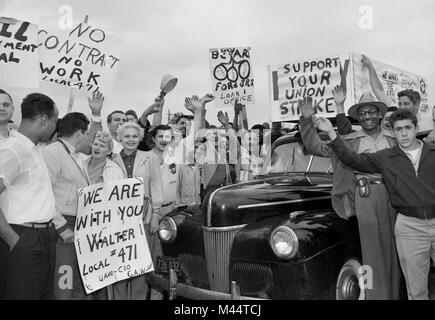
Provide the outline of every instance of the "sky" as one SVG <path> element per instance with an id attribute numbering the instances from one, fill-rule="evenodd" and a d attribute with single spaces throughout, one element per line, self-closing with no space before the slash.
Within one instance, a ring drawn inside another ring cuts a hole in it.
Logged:
<path id="1" fill-rule="evenodd" d="M 302 1 L 286 0 L 129 0 L 118 1 L 104 0 L 0 0 L 0 15 L 38 23 L 40 18 L 45 16 L 60 17 L 59 8 L 68 4 L 72 9 L 74 20 L 81 21 L 88 13 L 89 22 L 119 35 L 123 41 L 121 59 L 112 94 L 105 99 L 103 117 L 115 109 L 134 109 L 140 114 L 158 96 L 161 77 L 167 73 L 175 75 L 179 80 L 176 88 L 165 97 L 164 120 L 169 112 L 184 112 L 184 98 L 195 94 L 201 96 L 212 91 L 208 57 L 210 48 L 251 46 L 251 60 L 255 81 L 255 104 L 247 106 L 249 125 L 270 120 L 267 66 L 340 53 L 352 52 L 363 53 L 374 59 L 425 77 L 428 83 L 429 105 L 434 106 L 435 100 L 435 1 L 431 0 L 375 0 L 366 1 L 352 0 L 306 0 Z M 70 89 L 42 82 L 39 89 L 4 88 L 14 97 L 16 108 L 13 120 L 18 122 L 20 118 L 18 105 L 27 93 L 38 91 L 47 94 L 54 99 L 60 110 L 61 115 L 65 113 Z M 365 5 L 371 6 L 373 14 L 373 29 L 361 29 L 359 23 L 362 16 L 358 9 Z M 85 93 L 78 93 L 74 105 L 74 110 L 90 115 Z M 217 124 L 216 114 L 218 110 L 212 103 L 207 107 L 207 121 Z M 227 111 L 232 118 L 232 109 Z"/>

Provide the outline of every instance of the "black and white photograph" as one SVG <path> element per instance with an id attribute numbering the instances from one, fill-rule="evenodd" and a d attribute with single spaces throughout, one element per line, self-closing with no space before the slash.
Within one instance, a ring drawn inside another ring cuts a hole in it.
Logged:
<path id="1" fill-rule="evenodd" d="M 107 300 L 155 300 L 166 301 L 165 314 L 170 319 L 239 317 L 268 318 L 274 308 L 265 300 L 435 300 L 435 0 L 305 0 L 123 0 L 0 0 L 0 300 Z M 139 307 L 145 309 L 155 302 L 144 302 Z"/>

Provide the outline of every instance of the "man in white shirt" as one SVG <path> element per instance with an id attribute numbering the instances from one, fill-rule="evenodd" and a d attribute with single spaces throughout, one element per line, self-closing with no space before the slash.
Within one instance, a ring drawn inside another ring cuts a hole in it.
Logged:
<path id="1" fill-rule="evenodd" d="M 25 97 L 21 105 L 22 113 L 22 121 L 17 132 L 0 145 L 0 295 L 0 299 L 52 299 L 55 255 L 55 234 L 51 222 L 55 214 L 55 202 L 48 172 L 39 148 L 37 144 L 48 140 L 55 129 L 58 116 L 58 111 L 54 102 L 48 97 L 42 94 L 34 93 Z"/>
<path id="2" fill-rule="evenodd" d="M 13 102 L 11 96 L 5 91 L 1 89 L 0 90 L 0 142 L 5 139 L 9 137 L 10 134 L 9 123 L 13 115 L 14 109 Z"/>

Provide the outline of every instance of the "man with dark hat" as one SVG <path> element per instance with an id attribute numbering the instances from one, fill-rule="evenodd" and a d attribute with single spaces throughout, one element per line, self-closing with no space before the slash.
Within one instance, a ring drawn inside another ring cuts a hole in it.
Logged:
<path id="1" fill-rule="evenodd" d="M 393 235 L 396 213 L 392 207 L 381 174 L 369 174 L 353 171 L 339 163 L 338 167 L 339 173 L 334 167 L 334 183 L 335 193 L 341 203 L 339 207 L 349 212 L 354 210 L 358 220 L 362 253 L 363 264 L 371 269 L 373 275 L 372 288 L 366 287 L 366 299 L 374 300 L 381 299 L 391 300 L 399 298 L 399 290 L 401 274 Z M 369 93 L 364 93 L 358 103 L 350 108 L 348 112 L 350 116 L 359 121 L 362 129 L 343 136 L 346 145 L 357 154 L 366 152 L 373 153 L 393 146 L 397 143 L 391 132 L 382 130 L 381 125 L 381 120 L 387 110 L 385 103 L 376 101 Z M 309 152 L 323 150 L 323 154 L 316 153 L 320 155 L 334 157 L 332 150 L 317 137 L 315 126 L 316 119 L 312 102 L 305 100 L 301 105 L 301 134 L 303 141 Z M 342 104 L 345 99 L 342 88 L 337 86 L 333 92 L 336 104 Z M 333 205 L 337 212 L 335 198 L 333 190 Z M 336 180 L 336 175 L 342 177 L 342 181 Z M 346 191 L 343 184 L 348 186 Z M 342 185 L 337 187 L 338 181 Z M 339 187 L 343 193 L 340 194 Z"/>

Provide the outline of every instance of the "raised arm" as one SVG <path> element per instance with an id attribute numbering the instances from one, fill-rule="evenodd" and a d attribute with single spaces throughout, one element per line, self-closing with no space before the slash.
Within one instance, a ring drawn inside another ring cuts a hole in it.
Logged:
<path id="1" fill-rule="evenodd" d="M 89 126 L 88 135 L 90 136 L 89 145 L 83 147 L 83 150 L 77 150 L 87 155 L 91 154 L 91 146 L 97 132 L 103 130 L 101 116 L 101 112 L 103 105 L 104 101 L 104 97 L 101 92 L 95 90 L 92 94 L 92 98 L 88 98 L 88 104 L 92 114 L 91 118 L 91 122 Z"/>
<path id="2" fill-rule="evenodd" d="M 313 118 L 315 122 L 315 118 L 314 113 L 315 110 L 312 104 L 313 103 L 312 98 L 307 97 L 303 100 L 299 100 L 298 103 L 299 108 L 301 111 L 300 126 L 300 130 L 302 141 L 308 153 L 314 155 L 322 157 L 329 157 L 331 152 L 329 148 L 322 142 L 319 136 L 313 123 Z"/>
<path id="3" fill-rule="evenodd" d="M 335 154 L 341 162 L 345 165 L 361 172 L 372 173 L 378 173 L 382 172 L 382 159 L 379 153 L 385 152 L 385 150 L 382 150 L 375 153 L 364 153 L 358 154 L 347 148 L 343 141 L 336 133 L 330 121 L 326 118 L 318 118 L 316 125 L 320 130 L 327 133 L 331 141 L 328 145 L 333 150 Z"/>
<path id="4" fill-rule="evenodd" d="M 345 135 L 352 132 L 352 125 L 345 115 L 344 107 L 344 103 L 346 98 L 346 92 L 344 88 L 340 85 L 337 85 L 332 91 L 334 99 L 336 106 L 337 113 L 336 118 L 336 122 L 338 133 L 341 135 Z"/>
<path id="5" fill-rule="evenodd" d="M 362 56 L 362 60 L 361 61 L 364 66 L 368 68 L 371 87 L 375 95 L 379 102 L 384 102 L 387 106 L 391 106 L 392 102 L 389 97 L 388 97 L 384 91 L 383 86 L 377 74 L 371 61 L 367 56 L 363 54 Z"/>

